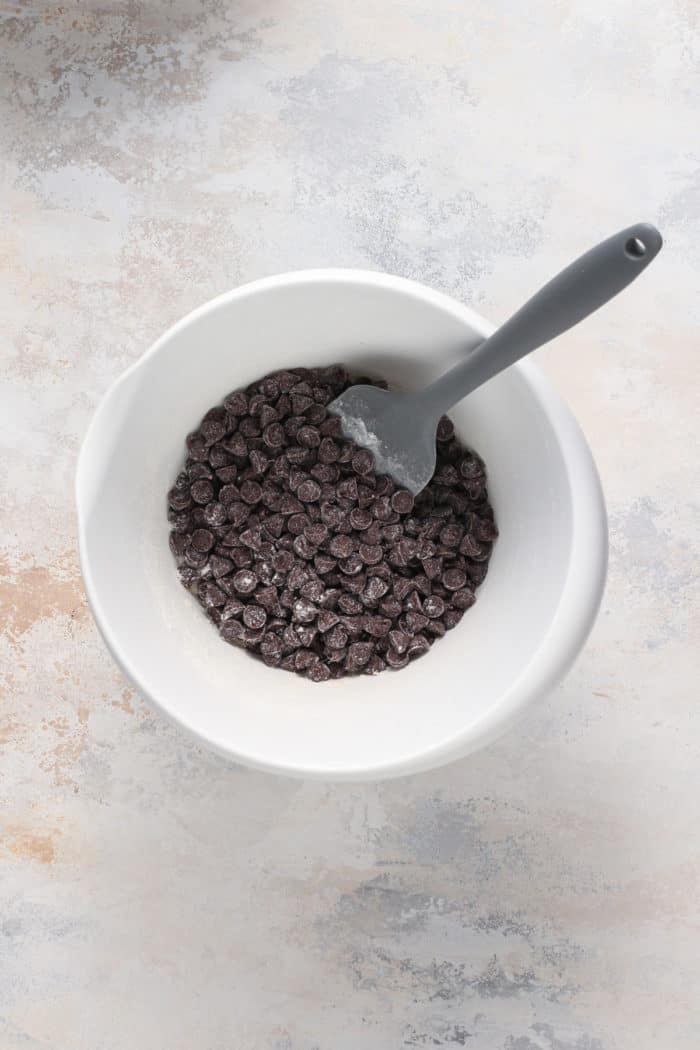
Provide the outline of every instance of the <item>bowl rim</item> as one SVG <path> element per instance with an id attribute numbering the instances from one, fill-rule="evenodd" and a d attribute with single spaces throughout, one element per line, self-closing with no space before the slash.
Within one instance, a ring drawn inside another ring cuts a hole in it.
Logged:
<path id="1" fill-rule="evenodd" d="M 555 434 L 565 467 L 572 509 L 571 555 L 560 598 L 548 629 L 519 675 L 491 708 L 460 732 L 441 743 L 393 761 L 338 769 L 268 761 L 263 757 L 226 747 L 174 713 L 148 689 L 119 645 L 118 632 L 109 621 L 94 584 L 87 547 L 84 494 L 93 439 L 116 393 L 180 331 L 196 323 L 200 318 L 236 300 L 285 287 L 307 284 L 347 283 L 390 290 L 424 301 L 447 313 L 486 338 L 496 327 L 470 308 L 450 296 L 413 280 L 376 271 L 350 268 L 322 268 L 286 272 L 245 283 L 207 301 L 173 324 L 133 363 L 115 379 L 97 405 L 82 441 L 76 469 L 75 484 L 79 560 L 88 603 L 97 627 L 110 654 L 132 685 L 172 722 L 221 755 L 252 768 L 297 777 L 313 777 L 328 780 L 369 780 L 396 777 L 433 768 L 485 746 L 516 720 L 534 700 L 547 694 L 566 674 L 584 645 L 595 621 L 604 592 L 608 558 L 607 516 L 601 482 L 590 450 L 575 417 L 538 366 L 529 358 L 510 366 L 517 370 Z"/>

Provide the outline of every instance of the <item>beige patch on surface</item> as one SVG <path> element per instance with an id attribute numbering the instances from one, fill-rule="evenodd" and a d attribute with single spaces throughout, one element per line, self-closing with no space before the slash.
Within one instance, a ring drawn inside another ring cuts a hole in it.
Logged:
<path id="1" fill-rule="evenodd" d="M 53 773 L 56 786 L 77 786 L 72 772 L 87 744 L 89 709 L 87 703 L 80 703 L 77 710 L 77 722 L 69 721 L 65 718 L 56 718 L 44 722 L 42 727 L 54 735 L 56 741 L 39 763 L 44 771 Z"/>
<path id="2" fill-rule="evenodd" d="M 119 698 L 111 701 L 111 706 L 119 709 L 131 715 L 136 713 L 131 701 L 134 697 L 134 691 L 127 687 L 122 690 Z"/>
<path id="3" fill-rule="evenodd" d="M 20 637 L 39 621 L 58 615 L 65 615 L 81 622 L 87 620 L 87 606 L 77 566 L 69 554 L 59 559 L 53 567 L 23 564 L 13 569 L 7 561 L 0 560 L 0 620 L 3 634 L 13 646 L 17 647 Z"/>
<path id="4" fill-rule="evenodd" d="M 54 862 L 56 855 L 56 846 L 60 833 L 57 829 L 51 829 L 43 833 L 39 833 L 33 829 L 19 825 L 13 825 L 6 828 L 3 835 L 3 846 L 18 859 L 37 862 L 43 864 L 50 864 Z"/>

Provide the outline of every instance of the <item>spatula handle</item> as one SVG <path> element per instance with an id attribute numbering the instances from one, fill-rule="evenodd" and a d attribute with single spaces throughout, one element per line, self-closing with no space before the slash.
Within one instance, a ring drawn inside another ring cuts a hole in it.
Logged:
<path id="1" fill-rule="evenodd" d="M 641 273 L 657 255 L 662 245 L 662 237 L 654 225 L 638 223 L 617 233 L 582 255 L 550 281 L 490 337 L 471 352 L 466 360 L 441 377 L 418 396 L 422 409 L 439 416 L 473 390 L 518 360 L 572 327 L 617 295 Z"/>

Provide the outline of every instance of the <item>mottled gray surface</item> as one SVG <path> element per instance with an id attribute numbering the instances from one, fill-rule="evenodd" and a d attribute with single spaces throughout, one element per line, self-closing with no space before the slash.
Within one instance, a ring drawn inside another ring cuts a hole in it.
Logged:
<path id="1" fill-rule="evenodd" d="M 484 1050 L 694 1050 L 699 1045 L 700 733 L 698 681 L 698 334 L 700 273 L 699 8 L 690 0 L 528 4 L 436 1 L 227 4 L 220 0 L 37 2 L 2 6 L 0 129 L 3 178 L 2 377 L 2 564 L 0 1047 L 4 1050 L 353 1050 L 444 1046 Z M 611 510 L 612 566 L 602 616 L 583 655 L 564 684 L 497 744 L 460 764 L 410 780 L 360 787 L 297 783 L 242 771 L 200 751 L 142 705 L 114 669 L 86 612 L 76 561 L 72 479 L 78 445 L 94 406 L 111 381 L 173 320 L 216 293 L 263 274 L 313 265 L 362 265 L 418 278 L 457 295 L 496 321 L 590 241 L 639 218 L 659 222 L 668 243 L 653 269 L 622 298 L 539 357 L 582 421 L 599 463 Z"/>

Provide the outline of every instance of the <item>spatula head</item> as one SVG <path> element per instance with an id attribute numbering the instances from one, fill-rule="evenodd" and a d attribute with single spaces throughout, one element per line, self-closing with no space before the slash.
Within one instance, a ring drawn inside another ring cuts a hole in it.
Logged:
<path id="1" fill-rule="evenodd" d="M 376 474 L 389 474 L 396 484 L 417 495 L 430 481 L 435 470 L 436 458 L 435 440 L 437 420 L 425 417 L 412 395 L 398 393 L 367 385 L 357 385 L 349 388 L 328 406 L 328 411 L 340 418 L 343 434 L 348 439 L 374 453 Z"/>

